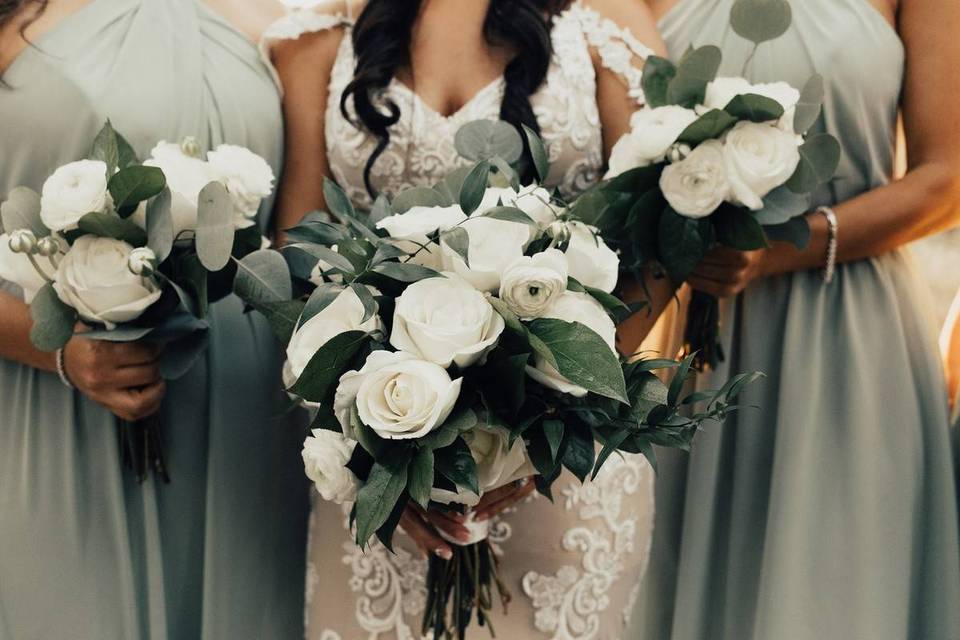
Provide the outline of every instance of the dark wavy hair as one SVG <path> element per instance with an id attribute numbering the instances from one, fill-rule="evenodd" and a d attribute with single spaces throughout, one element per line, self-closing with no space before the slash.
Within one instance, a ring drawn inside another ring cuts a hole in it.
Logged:
<path id="1" fill-rule="evenodd" d="M 356 61 L 354 77 L 341 96 L 340 110 L 355 126 L 366 129 L 378 139 L 378 144 L 368 160 L 364 172 L 365 185 L 371 196 L 377 195 L 370 178 L 373 165 L 389 144 L 391 127 L 400 120 L 400 108 L 390 99 L 378 99 L 399 68 L 409 64 L 412 29 L 420 11 L 422 0 L 370 0 L 357 19 L 352 35 Z M 506 88 L 500 114 L 501 119 L 518 127 L 525 125 L 539 133 L 539 127 L 529 98 L 545 80 L 552 53 L 551 18 L 567 6 L 571 0 L 492 0 L 483 26 L 486 40 L 493 45 L 512 47 L 518 53 L 505 69 Z M 352 99 L 356 118 L 346 108 Z"/>
<path id="2" fill-rule="evenodd" d="M 44 10 L 50 0 L 0 0 L 0 28 L 4 27 L 25 7 L 31 4 L 36 5 L 34 13 L 28 20 L 24 27 L 28 26 L 29 22 L 37 18 Z"/>

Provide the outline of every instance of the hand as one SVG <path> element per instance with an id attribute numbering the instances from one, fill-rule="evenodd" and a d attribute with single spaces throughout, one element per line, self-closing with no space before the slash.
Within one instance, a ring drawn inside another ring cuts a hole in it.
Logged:
<path id="1" fill-rule="evenodd" d="M 424 553 L 436 555 L 446 560 L 452 557 L 451 545 L 440 535 L 439 531 L 443 531 L 448 537 L 465 542 L 471 538 L 471 531 L 465 526 L 468 516 L 453 511 L 445 512 L 433 510 L 425 510 L 415 503 L 410 502 L 399 522 L 405 531 Z M 473 510 L 474 521 L 481 522 L 488 520 L 530 495 L 536 488 L 531 478 L 526 478 L 485 494 L 478 505 Z"/>
<path id="2" fill-rule="evenodd" d="M 165 391 L 165 384 L 161 377 L 159 366 L 159 359 L 162 349 L 159 345 L 144 343 L 114 343 L 105 341 L 85 339 L 81 336 L 74 336 L 64 349 L 64 365 L 66 374 L 71 383 L 92 400 L 105 407 L 121 419 L 133 422 L 149 417 L 159 410 Z"/>
<path id="3" fill-rule="evenodd" d="M 718 298 L 723 298 L 738 295 L 754 280 L 765 275 L 765 271 L 770 250 L 741 251 L 726 247 L 717 247 L 711 250 L 688 279 L 689 284 L 695 289 L 712 295 Z"/>

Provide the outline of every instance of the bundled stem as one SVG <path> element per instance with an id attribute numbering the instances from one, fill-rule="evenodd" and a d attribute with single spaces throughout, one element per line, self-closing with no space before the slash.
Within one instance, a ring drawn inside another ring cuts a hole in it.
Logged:
<path id="1" fill-rule="evenodd" d="M 684 341 L 684 347 L 686 354 L 695 354 L 693 365 L 698 371 L 703 371 L 708 368 L 714 369 L 726 358 L 719 338 L 720 326 L 720 313 L 719 300 L 712 295 L 698 291 L 694 291 L 690 302 Z"/>
<path id="2" fill-rule="evenodd" d="M 160 434 L 160 417 L 158 413 L 137 422 L 119 421 L 118 426 L 118 433 L 122 458 L 124 466 L 132 471 L 139 483 L 143 483 L 151 470 L 165 483 L 170 483 L 170 478 L 166 465 Z"/>

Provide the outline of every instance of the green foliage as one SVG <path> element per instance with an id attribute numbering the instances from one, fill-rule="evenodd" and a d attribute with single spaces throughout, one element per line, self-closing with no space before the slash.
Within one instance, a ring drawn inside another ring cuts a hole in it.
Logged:
<path id="1" fill-rule="evenodd" d="M 359 490 L 355 507 L 356 511 L 356 543 L 365 549 L 369 540 L 378 529 L 387 522 L 407 484 L 408 476 L 409 454 L 390 465 L 385 465 L 378 461 L 372 467 L 366 482 Z"/>
<path id="2" fill-rule="evenodd" d="M 457 253 L 469 268 L 469 235 L 465 228 L 458 226 L 441 233 L 440 238 L 441 243 Z"/>
<path id="3" fill-rule="evenodd" d="M 260 250 L 250 254 L 237 263 L 238 268 L 234 286 L 235 293 L 243 300 L 253 306 L 269 302 L 280 302 L 290 300 L 292 296 L 292 284 L 289 270 L 283 258 L 278 252 L 270 250 Z"/>
<path id="4" fill-rule="evenodd" d="M 434 452 L 432 448 L 420 447 L 417 451 L 412 460 L 409 470 L 407 490 L 412 500 L 425 509 L 428 507 L 434 479 Z"/>
<path id="5" fill-rule="evenodd" d="M 479 120 L 464 125 L 457 133 L 455 137 L 455 146 L 459 154 L 465 159 L 476 162 L 487 160 L 498 157 L 509 163 L 513 163 L 520 159 L 523 152 L 523 141 L 516 128 L 506 122 L 490 120 Z"/>
<path id="6" fill-rule="evenodd" d="M 712 216 L 717 241 L 722 245 L 745 251 L 751 251 L 767 247 L 766 238 L 762 227 L 751 211 L 741 207 L 723 205 Z"/>
<path id="7" fill-rule="evenodd" d="M 38 239 L 50 235 L 50 231 L 44 224 L 40 216 L 41 202 L 39 194 L 26 187 L 16 187 L 9 192 L 5 201 L 0 204 L 0 231 L 7 233 L 20 229 L 26 229 L 32 231 Z"/>
<path id="8" fill-rule="evenodd" d="M 808 222 L 805 216 L 797 216 L 784 223 L 770 226 L 765 226 L 764 230 L 767 237 L 770 241 L 788 242 L 800 250 L 804 250 L 809 244 L 811 237 L 811 230 Z"/>
<path id="9" fill-rule="evenodd" d="M 335 336 L 325 343 L 314 355 L 295 384 L 288 390 L 292 393 L 310 402 L 323 402 L 345 372 L 355 356 L 368 343 L 369 337 L 364 331 L 349 331 Z"/>
<path id="10" fill-rule="evenodd" d="M 105 238 L 111 238 L 123 241 L 135 247 L 145 246 L 147 242 L 147 233 L 132 221 L 120 217 L 113 213 L 103 213 L 95 212 L 86 214 L 79 220 L 78 225 L 81 232 Z"/>
<path id="11" fill-rule="evenodd" d="M 229 262 L 233 248 L 235 235 L 234 210 L 232 200 L 225 186 L 219 182 L 211 182 L 201 190 L 198 200 L 198 216 L 196 234 L 196 247 L 199 258 L 204 267 L 213 272 L 223 269 Z"/>
<path id="12" fill-rule="evenodd" d="M 722 59 L 721 50 L 712 44 L 695 49 L 692 49 L 685 54 L 678 65 L 676 75 L 670 81 L 667 88 L 667 103 L 691 108 L 703 102 L 707 85 L 716 78 Z"/>
<path id="13" fill-rule="evenodd" d="M 808 137 L 800 148 L 800 162 L 795 172 L 786 184 L 787 188 L 796 193 L 803 194 L 811 192 L 821 185 L 832 179 L 837 169 L 841 155 L 841 147 L 836 138 L 828 134 L 816 134 Z"/>
<path id="14" fill-rule="evenodd" d="M 150 201 L 147 207 L 146 218 L 147 245 L 156 255 L 159 262 L 165 261 L 172 251 L 174 243 L 174 225 L 171 210 L 172 197 L 169 189 L 165 188 L 162 192 Z"/>
<path id="15" fill-rule="evenodd" d="M 30 311 L 33 322 L 30 335 L 33 345 L 41 351 L 52 352 L 65 346 L 73 335 L 75 325 L 77 321 L 77 314 L 75 310 L 61 302 L 52 284 L 48 283 L 40 289 L 34 298 L 30 306 Z"/>
<path id="16" fill-rule="evenodd" d="M 458 436 L 450 446 L 434 451 L 436 471 L 460 488 L 479 495 L 479 491 L 476 463 L 468 446 L 462 437 Z"/>
<path id="17" fill-rule="evenodd" d="M 694 270 L 706 253 L 711 243 L 712 224 L 709 218 L 693 219 L 681 215 L 668 208 L 661 216 L 658 232 L 660 260 L 670 276 L 675 283 L 682 283 Z"/>
<path id="18" fill-rule="evenodd" d="M 822 105 L 825 95 L 824 81 L 822 76 L 816 74 L 810 78 L 802 90 L 800 98 L 795 108 L 794 125 L 794 131 L 799 134 L 806 134 L 817 120 L 822 110 Z"/>
<path id="19" fill-rule="evenodd" d="M 733 5 L 730 16 L 732 29 L 740 36 L 758 45 L 780 37 L 790 28 L 792 21 L 792 10 L 788 0 L 737 0 Z"/>
<path id="20" fill-rule="evenodd" d="M 738 119 L 759 123 L 778 121 L 784 114 L 783 106 L 778 102 L 768 97 L 755 94 L 742 94 L 734 97 L 723 110 Z"/>
<path id="21" fill-rule="evenodd" d="M 647 104 L 652 108 L 668 105 L 668 87 L 677 74 L 677 68 L 670 60 L 657 56 L 649 56 L 644 63 L 642 82 L 642 87 Z"/>
<path id="22" fill-rule="evenodd" d="M 541 184 L 547 180 L 550 168 L 548 153 L 541 137 L 524 124 L 523 129 L 526 139 L 533 161 L 535 170 Z"/>
<path id="23" fill-rule="evenodd" d="M 781 186 L 769 193 L 763 200 L 764 208 L 754 213 L 756 220 L 762 225 L 777 225 L 782 224 L 798 216 L 802 216 L 810 210 L 810 199 L 808 195 L 795 193 L 785 186 Z"/>
<path id="24" fill-rule="evenodd" d="M 115 208 L 123 215 L 131 214 L 139 203 L 157 195 L 166 187 L 166 178 L 160 168 L 137 165 L 132 165 L 120 170 L 109 179 L 108 188 L 114 203 Z"/>
<path id="25" fill-rule="evenodd" d="M 391 206 L 392 212 L 400 214 L 405 212 L 414 207 L 441 207 L 450 206 L 454 202 L 439 191 L 429 187 L 414 187 L 405 190 L 398 194 L 393 201 Z"/>
<path id="26" fill-rule="evenodd" d="M 491 166 L 489 161 L 483 160 L 476 164 L 470 171 L 465 178 L 459 193 L 459 203 L 462 209 L 467 215 L 471 215 L 480 205 L 484 196 L 488 183 L 488 178 Z"/>
<path id="27" fill-rule="evenodd" d="M 718 138 L 736 123 L 738 119 L 726 111 L 718 109 L 713 109 L 704 114 L 696 121 L 687 127 L 678 138 L 678 142 L 694 146 L 698 145 L 704 141 Z"/>

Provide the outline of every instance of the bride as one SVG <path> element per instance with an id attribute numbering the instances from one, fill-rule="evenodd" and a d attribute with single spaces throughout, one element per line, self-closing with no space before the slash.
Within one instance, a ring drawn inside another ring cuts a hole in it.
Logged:
<path id="1" fill-rule="evenodd" d="M 279 195 L 278 229 L 291 227 L 308 211 L 323 209 L 322 178 L 331 175 L 360 206 L 369 206 L 378 192 L 394 193 L 411 186 L 431 185 L 461 164 L 453 146 L 454 133 L 465 123 L 479 119 L 501 119 L 538 130 L 548 144 L 552 169 L 547 186 L 572 197 L 598 181 L 613 143 L 628 130 L 630 116 L 643 102 L 640 79 L 644 57 L 663 46 L 643 3 L 606 0 L 477 0 L 473 2 L 371 0 L 364 6 L 329 2 L 289 0 L 291 11 L 268 31 L 264 44 L 283 87 L 287 143 L 286 171 Z M 571 476 L 562 478 L 555 487 L 556 505 L 532 495 L 532 483 L 521 483 L 486 497 L 477 512 L 494 518 L 491 539 L 509 560 L 504 573 L 514 597 L 509 616 L 493 619 L 501 638 L 613 639 L 622 635 L 647 562 L 653 515 L 653 471 L 642 457 L 613 458 L 594 483 L 582 486 Z M 364 554 L 352 541 L 345 511 L 317 500 L 312 513 L 307 582 L 307 638 L 326 640 L 362 638 L 407 639 L 418 637 L 424 606 L 426 561 L 419 551 L 447 556 L 451 549 L 438 530 L 455 539 L 465 533 L 461 524 L 409 509 L 401 522 L 406 533 L 392 554 L 378 544 Z M 620 340 L 632 348 L 647 331 L 656 314 L 640 314 Z M 672 292 L 665 289 L 654 293 L 655 308 L 663 308 Z"/>

